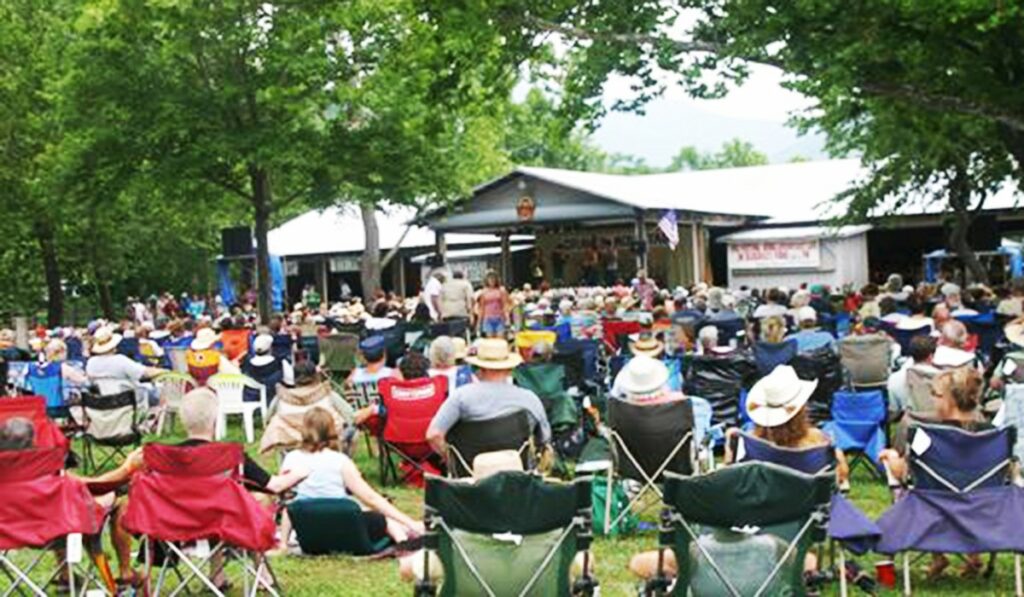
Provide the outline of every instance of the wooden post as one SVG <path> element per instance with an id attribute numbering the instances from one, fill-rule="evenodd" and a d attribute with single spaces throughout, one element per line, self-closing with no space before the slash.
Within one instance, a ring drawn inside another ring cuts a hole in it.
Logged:
<path id="1" fill-rule="evenodd" d="M 640 249 L 637 253 L 636 257 L 637 269 L 647 270 L 648 266 L 648 241 L 646 225 L 645 210 L 636 209 L 635 234 L 635 238 L 640 245 Z M 651 272 L 647 272 L 649 276 Z"/>
<path id="2" fill-rule="evenodd" d="M 692 285 L 702 281 L 702 264 L 701 253 L 702 243 L 700 226 L 696 220 L 691 223 L 692 269 L 693 276 Z"/>
<path id="3" fill-rule="evenodd" d="M 400 252 L 396 257 L 398 261 L 397 265 L 398 269 L 398 295 L 403 298 L 407 297 L 406 290 L 406 272 L 405 270 L 406 262 L 405 258 Z"/>
<path id="4" fill-rule="evenodd" d="M 501 245 L 501 273 L 502 284 L 507 287 L 511 287 L 511 277 L 512 271 L 511 262 L 510 239 L 510 234 L 507 230 L 500 233 Z"/>
<path id="5" fill-rule="evenodd" d="M 329 297 L 328 293 L 329 289 L 329 256 L 323 255 L 321 258 L 321 270 L 322 274 L 321 287 L 321 304 L 324 305 L 329 304 Z"/>
<path id="6" fill-rule="evenodd" d="M 435 231 L 435 255 L 440 258 L 440 262 L 443 267 L 447 262 L 447 247 L 445 233 L 440 231 Z"/>

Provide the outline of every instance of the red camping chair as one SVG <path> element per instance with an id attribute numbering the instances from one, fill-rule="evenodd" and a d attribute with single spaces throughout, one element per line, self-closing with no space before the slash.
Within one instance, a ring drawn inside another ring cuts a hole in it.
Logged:
<path id="1" fill-rule="evenodd" d="M 436 377 L 405 381 L 390 379 L 383 380 L 378 384 L 385 414 L 384 427 L 379 437 L 381 483 L 386 484 L 389 473 L 397 484 L 412 481 L 421 482 L 425 467 L 433 467 L 427 472 L 439 472 L 439 458 L 426 441 L 426 433 L 430 423 L 447 396 L 447 376 Z M 403 463 L 404 473 L 400 479 L 393 456 L 398 456 Z"/>
<path id="2" fill-rule="evenodd" d="M 631 321 L 606 320 L 602 322 L 603 333 L 602 338 L 604 343 L 608 349 L 610 354 L 616 354 L 620 347 L 619 339 L 624 336 L 640 333 L 642 328 L 639 322 Z"/>
<path id="3" fill-rule="evenodd" d="M 65 453 L 69 448 L 69 442 L 55 422 L 47 417 L 46 410 L 46 399 L 41 396 L 21 396 L 15 397 L 0 398 L 0 425 L 13 418 L 25 418 L 32 422 L 34 429 L 34 447 L 38 449 L 58 448 Z"/>
<path id="4" fill-rule="evenodd" d="M 271 512 L 259 504 L 245 489 L 242 482 L 243 452 L 240 444 L 211 443 L 204 445 L 185 447 L 149 444 L 142 448 L 146 467 L 133 478 L 123 519 L 124 529 L 142 537 L 142 549 L 146 559 L 147 594 L 159 595 L 167 578 L 168 568 L 178 560 L 186 569 L 173 593 L 182 592 L 197 578 L 203 583 L 203 592 L 221 596 L 225 593 L 213 582 L 214 570 L 208 577 L 203 570 L 204 565 L 219 555 L 236 558 L 241 564 L 245 590 L 242 594 L 264 590 L 277 597 L 276 581 L 268 584 L 263 573 L 274 575 L 264 554 L 275 544 L 275 525 Z M 165 555 L 158 564 L 153 557 L 158 544 Z M 151 585 L 154 565 L 160 568 L 155 589 Z M 195 543 L 195 550 L 185 550 L 185 543 Z"/>
<path id="5" fill-rule="evenodd" d="M 232 329 L 222 331 L 220 337 L 224 353 L 230 361 L 235 361 L 249 352 L 250 345 L 251 331 L 247 329 Z"/>
<path id="6" fill-rule="evenodd" d="M 95 502 L 85 484 L 63 474 L 65 450 L 57 448 L 0 452 L 0 538 L 0 590 L 4 594 L 23 594 L 26 590 L 34 595 L 44 596 L 55 589 L 63 570 L 67 572 L 67 587 L 70 595 L 83 594 L 92 586 L 113 594 L 117 586 L 98 542 L 106 511 Z M 44 576 L 36 573 L 42 571 L 42 563 L 62 547 L 67 560 Z M 96 571 L 88 569 L 81 561 L 83 535 L 88 537 L 87 547 Z M 39 550 L 32 558 L 10 558 L 10 551 Z M 75 583 L 84 579 L 85 584 L 77 593 Z M 3 585 L 3 578 L 10 582 L 8 586 Z"/>

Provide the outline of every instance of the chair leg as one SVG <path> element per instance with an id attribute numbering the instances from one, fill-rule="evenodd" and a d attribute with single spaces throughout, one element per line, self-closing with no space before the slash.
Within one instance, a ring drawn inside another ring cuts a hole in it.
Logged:
<path id="1" fill-rule="evenodd" d="M 246 408 L 243 413 L 243 421 L 245 428 L 245 432 L 246 442 L 250 444 L 254 442 L 254 410 Z"/>
<path id="2" fill-rule="evenodd" d="M 613 472 L 610 467 L 606 475 L 605 511 L 604 522 L 604 535 L 607 536 L 610 534 L 611 524 L 610 518 L 611 514 L 611 506 L 613 482 Z"/>
<path id="3" fill-rule="evenodd" d="M 846 568 L 845 553 L 841 546 L 838 549 L 838 569 L 837 573 L 839 577 L 840 585 L 840 597 L 848 597 L 848 585 L 846 575 Z"/>
<path id="4" fill-rule="evenodd" d="M 1015 595 L 1018 597 L 1024 596 L 1024 584 L 1022 584 L 1022 574 L 1021 555 L 1018 553 L 1014 553 L 1014 568 L 1015 590 Z"/>
<path id="5" fill-rule="evenodd" d="M 910 570 L 910 553 L 905 551 L 904 556 L 903 564 L 904 586 L 904 595 L 909 597 L 912 593 Z"/>

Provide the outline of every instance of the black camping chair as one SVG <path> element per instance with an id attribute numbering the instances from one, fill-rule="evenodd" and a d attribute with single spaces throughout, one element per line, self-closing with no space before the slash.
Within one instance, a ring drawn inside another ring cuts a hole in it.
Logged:
<path id="1" fill-rule="evenodd" d="M 829 347 L 823 347 L 818 349 L 798 354 L 790 363 L 799 378 L 806 381 L 817 380 L 818 384 L 808 403 L 808 412 L 814 425 L 830 418 L 830 413 L 832 398 L 835 392 L 840 390 L 843 384 L 843 368 L 838 354 Z"/>
<path id="2" fill-rule="evenodd" d="M 531 419 L 526 411 L 520 410 L 497 418 L 480 421 L 460 421 L 447 433 L 448 453 L 448 472 L 450 477 L 461 478 L 473 476 L 472 463 L 479 454 L 503 450 L 515 450 L 520 454 L 525 470 L 532 470 L 533 464 L 532 437 L 533 433 Z"/>
<path id="3" fill-rule="evenodd" d="M 668 471 L 689 476 L 696 468 L 696 446 L 693 440 L 694 418 L 692 403 L 688 400 L 679 400 L 656 404 L 636 404 L 612 398 L 608 404 L 608 440 L 612 450 L 614 469 L 607 476 L 607 495 L 611 495 L 612 483 L 615 476 L 640 482 L 642 486 L 614 521 L 610 519 L 611 499 L 606 502 L 605 531 L 606 536 L 648 492 L 653 491 L 661 498 L 662 494 L 659 486 L 664 472 Z"/>
<path id="4" fill-rule="evenodd" d="M 722 424 L 726 427 L 739 426 L 739 400 L 742 390 L 752 386 L 757 376 L 757 371 L 752 358 L 747 353 L 735 353 L 723 356 L 709 355 L 699 355 L 692 357 L 685 371 L 685 392 L 690 395 L 702 397 L 709 401 L 713 410 L 713 424 Z"/>
<path id="5" fill-rule="evenodd" d="M 100 472 L 117 458 L 124 459 L 130 451 L 141 446 L 142 435 L 138 427 L 137 396 L 134 388 L 116 394 L 102 395 L 92 392 L 85 392 L 81 398 L 81 409 L 83 426 L 84 470 L 88 475 Z"/>

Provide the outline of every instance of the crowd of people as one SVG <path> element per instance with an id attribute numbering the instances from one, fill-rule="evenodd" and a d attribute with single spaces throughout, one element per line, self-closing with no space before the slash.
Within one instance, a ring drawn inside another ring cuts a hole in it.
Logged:
<path id="1" fill-rule="evenodd" d="M 441 378 L 446 397 L 428 425 L 424 440 L 434 452 L 431 471 L 444 471 L 450 431 L 461 422 L 489 421 L 520 410 L 528 415 L 542 469 L 558 457 L 547 405 L 535 391 L 515 383 L 517 368 L 550 361 L 565 341 L 596 341 L 602 356 L 597 392 L 641 405 L 691 400 L 695 411 L 709 412 L 715 425 L 748 428 L 754 436 L 785 449 L 834 443 L 809 410 L 819 379 L 801 379 L 790 363 L 798 355 L 838 355 L 845 336 L 877 336 L 888 340 L 886 391 L 890 422 L 896 427 L 917 415 L 972 431 L 1011 423 L 1002 411 L 1002 390 L 1024 378 L 1024 282 L 993 289 L 977 284 L 964 289 L 952 283 L 908 285 L 896 274 L 883 286 L 837 289 L 813 283 L 796 288 L 728 289 L 700 283 L 691 287 L 661 288 L 641 270 L 630 283 L 570 288 L 504 288 L 497 274 L 490 271 L 476 290 L 461 271 L 439 270 L 431 274 L 419 296 L 406 299 L 382 293 L 367 303 L 355 297 L 330 305 L 310 293 L 288 313 L 260 322 L 251 301 L 226 307 L 215 299 L 165 295 L 146 301 L 130 300 L 122 321 L 96 320 L 84 328 L 37 329 L 26 347 L 15 347 L 13 331 L 0 330 L 0 355 L 7 364 L 26 360 L 55 365 L 67 385 L 96 387 L 101 396 L 138 388 L 153 409 L 163 408 L 157 388 L 162 374 L 173 369 L 188 373 L 195 384 L 177 407 L 188 438 L 178 445 L 193 446 L 214 441 L 218 398 L 206 382 L 219 373 L 244 373 L 266 387 L 270 405 L 259 451 L 285 454 L 276 474 L 247 457 L 243 475 L 246 487 L 268 503 L 287 492 L 290 499 L 352 498 L 362 505 L 372 538 L 389 537 L 407 553 L 416 549 L 424 527 L 414 514 L 400 511 L 368 483 L 352 458 L 360 434 L 377 435 L 387 414 L 380 400 L 353 400 L 353 387 Z M 696 394 L 683 364 L 689 358 L 748 360 L 753 373 L 746 379 L 744 413 L 723 418 L 714 397 Z M 359 363 L 339 378 L 306 349 L 302 339 L 354 332 L 358 339 Z M 115 516 L 112 537 L 124 585 L 140 582 L 131 558 L 133 539 Z M 31 427 L 14 418 L 0 428 L 0 451 L 31 446 Z M 144 465 L 138 450 L 112 470 L 87 480 L 96 483 L 127 483 Z M 896 484 L 907 477 L 906 447 L 896 442 L 878 456 Z M 404 345 L 396 355 L 388 330 L 421 331 L 429 341 Z M 644 579 L 656 574 L 657 554 L 634 556 L 629 568 Z M 913 378 L 927 377 L 933 401 L 925 413 L 913 392 Z M 576 397 L 592 431 L 602 426 L 600 411 L 587 396 Z M 279 549 L 285 553 L 294 546 L 287 514 L 280 519 Z M 837 450 L 838 485 L 849 487 L 849 468 L 841 451 Z M 991 341 L 975 322 L 988 315 L 998 337 Z M 620 338 L 608 335 L 609 322 L 629 322 L 628 332 Z M 929 573 L 937 577 L 950 562 L 936 555 Z M 515 457 L 481 469 L 523 468 Z M 421 574 L 410 557 L 401 566 L 406 578 Z M 518 335 L 528 331 L 550 332 L 523 344 Z M 980 561 L 970 558 L 964 573 L 978 573 Z M 726 464 L 735 458 L 724 440 Z M 600 440 L 598 431 L 579 441 Z"/>

